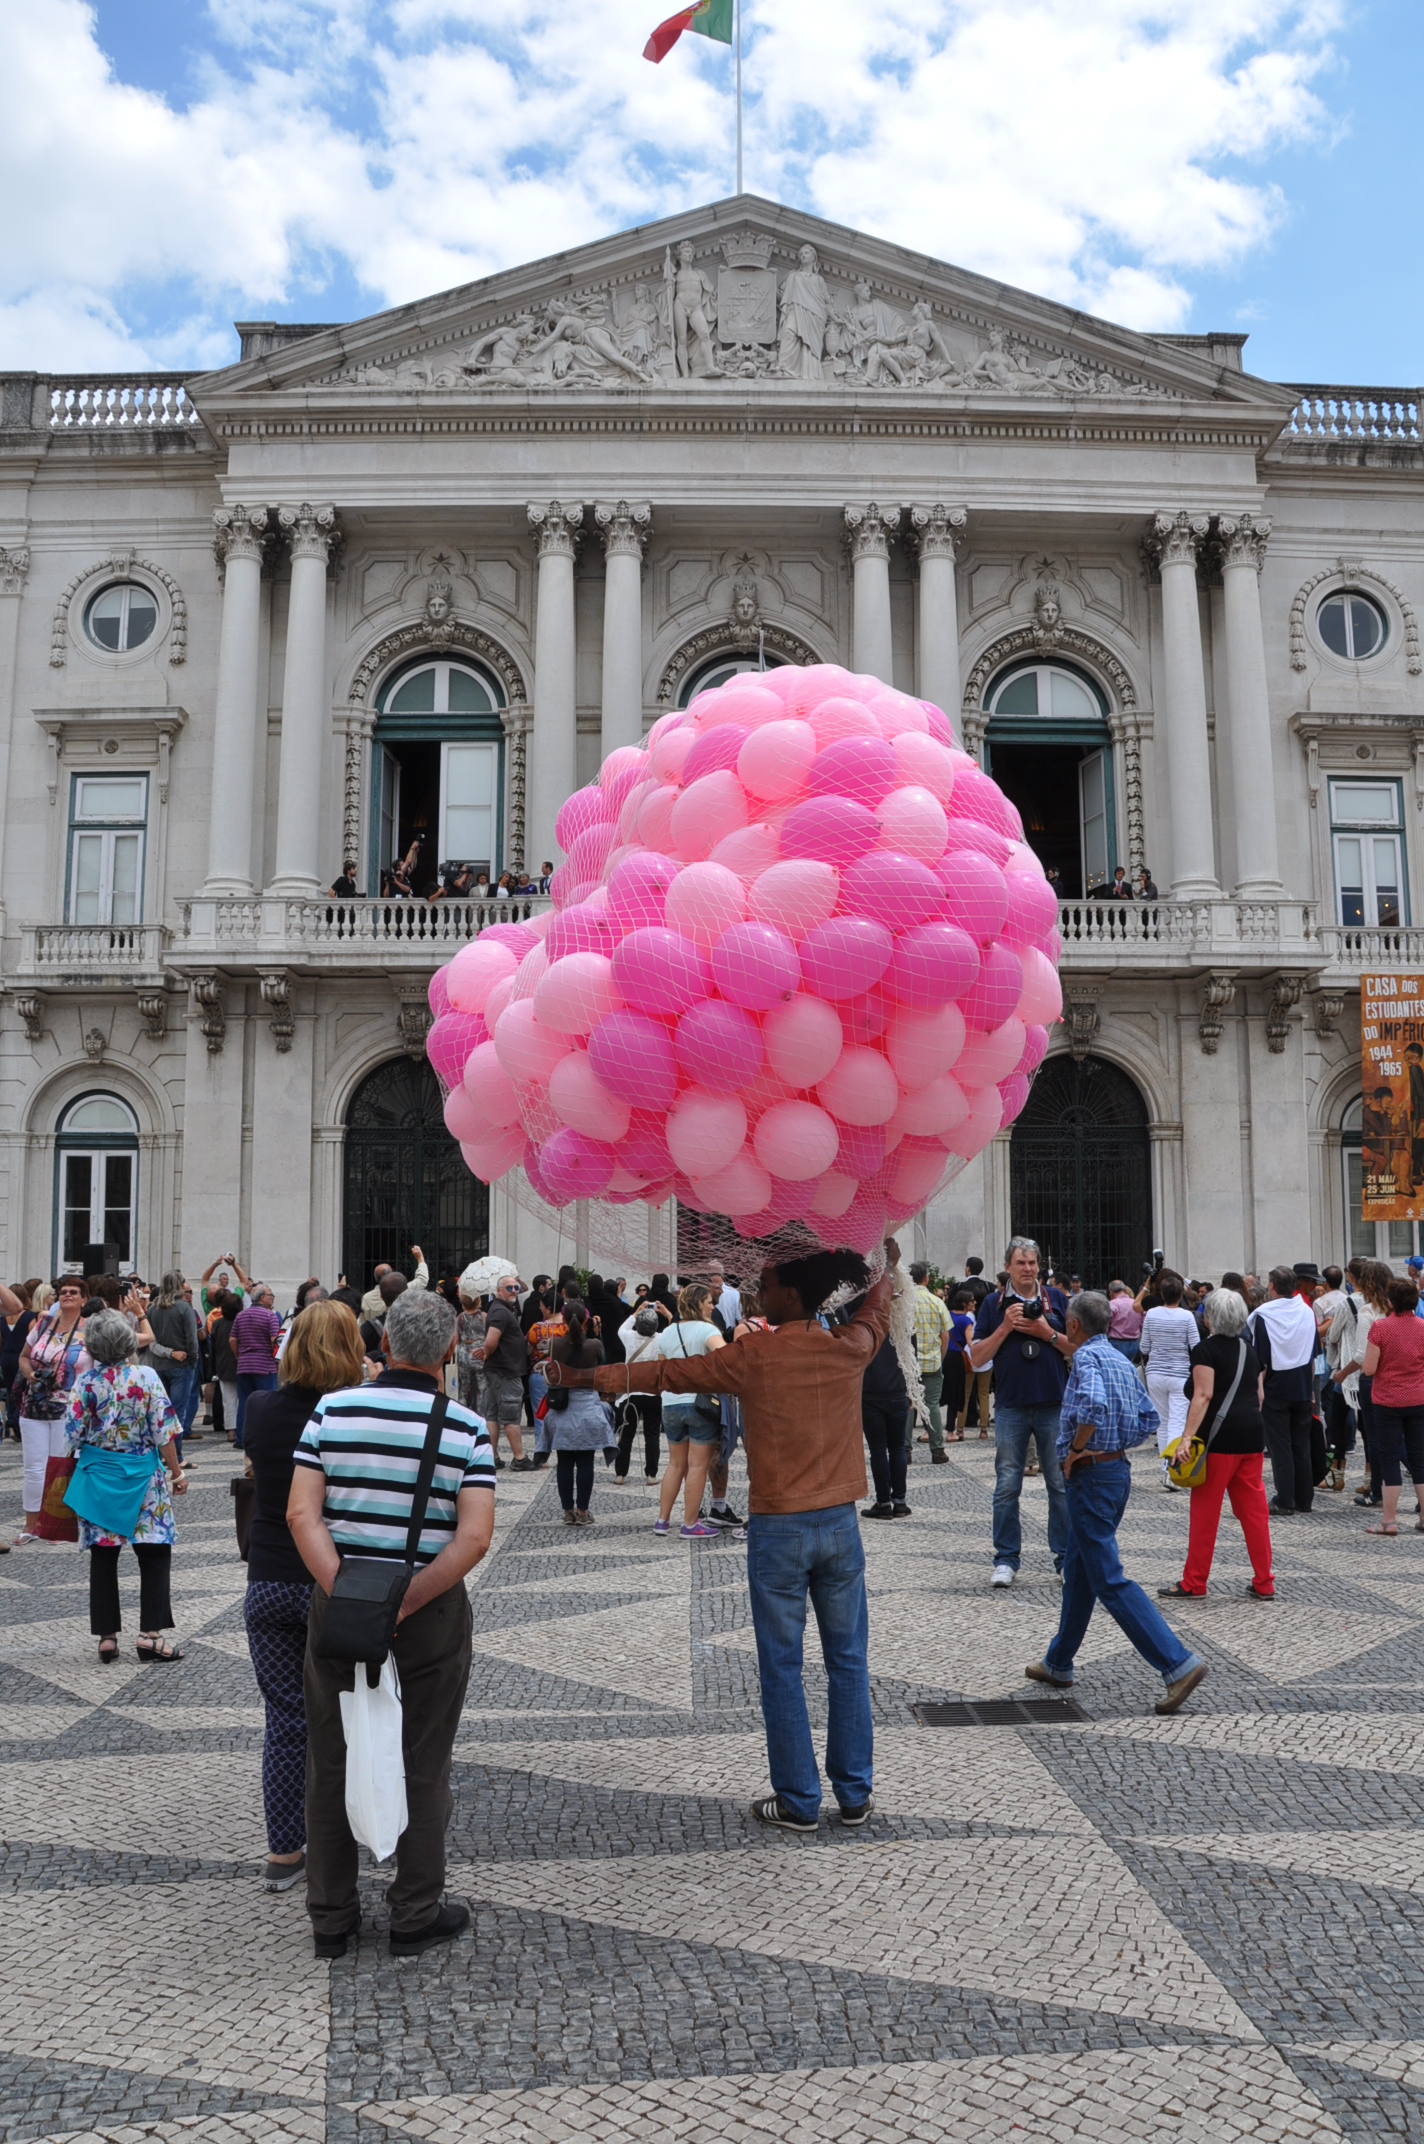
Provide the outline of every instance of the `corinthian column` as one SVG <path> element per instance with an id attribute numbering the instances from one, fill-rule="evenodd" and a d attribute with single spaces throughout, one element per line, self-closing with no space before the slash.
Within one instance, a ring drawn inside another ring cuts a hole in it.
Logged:
<path id="1" fill-rule="evenodd" d="M 643 551 L 651 531 L 651 506 L 620 501 L 595 505 L 595 520 L 602 537 L 606 561 L 603 633 L 601 759 L 620 746 L 640 745 L 643 735 L 641 578 Z"/>
<path id="2" fill-rule="evenodd" d="M 0 545 L 0 838 L 8 826 L 8 804 L 11 746 L 14 729 L 14 696 L 20 603 L 30 562 L 29 547 L 6 548 Z M 0 927 L 4 926 L 5 906 L 0 894 Z"/>
<path id="3" fill-rule="evenodd" d="M 1169 783 L 1173 874 L 1170 891 L 1174 899 L 1207 899 L 1220 896 L 1214 861 L 1212 806 L 1203 657 L 1197 587 L 1197 556 L 1209 527 L 1209 517 L 1163 512 L 1156 514 L 1148 543 L 1161 572 L 1166 747 Z"/>
<path id="4" fill-rule="evenodd" d="M 1274 797 L 1269 699 L 1258 581 L 1272 524 L 1269 518 L 1248 514 L 1219 518 L 1217 526 L 1222 546 L 1227 703 L 1236 836 L 1237 896 L 1279 898 L 1284 890 L 1280 877 Z"/>
<path id="5" fill-rule="evenodd" d="M 955 567 L 960 532 L 967 523 L 967 510 L 938 504 L 912 506 L 909 519 L 920 557 L 917 618 L 918 695 L 942 708 L 959 738 L 960 679 Z"/>
<path id="6" fill-rule="evenodd" d="M 261 566 L 269 508 L 234 505 L 215 512 L 215 552 L 224 583 L 214 714 L 214 741 L 208 871 L 203 890 L 208 895 L 244 895 L 253 891 L 252 862 L 259 726 L 258 683 Z"/>
<path id="7" fill-rule="evenodd" d="M 526 867 L 535 872 L 544 860 L 558 861 L 553 829 L 559 808 L 577 785 L 574 560 L 581 537 L 582 506 L 553 501 L 528 505 L 528 517 L 535 534 L 538 565 L 534 659 L 534 695 L 526 837 Z"/>
<path id="8" fill-rule="evenodd" d="M 318 893 L 323 828 L 320 812 L 322 758 L 327 726 L 326 643 L 327 562 L 338 531 L 334 507 L 306 504 L 279 509 L 278 524 L 290 540 L 291 578 L 284 670 L 275 874 L 268 891 L 293 898 Z M 327 840 L 337 838 L 334 825 Z"/>
<path id="9" fill-rule="evenodd" d="M 859 673 L 877 676 L 888 684 L 893 682 L 889 573 L 889 545 L 899 527 L 900 508 L 866 504 L 849 504 L 843 509 L 853 570 L 853 667 Z"/>

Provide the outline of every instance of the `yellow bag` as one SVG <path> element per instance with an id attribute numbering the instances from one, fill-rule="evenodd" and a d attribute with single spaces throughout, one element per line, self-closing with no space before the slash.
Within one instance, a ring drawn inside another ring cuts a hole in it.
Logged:
<path id="1" fill-rule="evenodd" d="M 1180 1437 L 1165 1453 L 1168 1478 L 1175 1487 L 1191 1489 L 1205 1484 L 1208 1450 L 1233 1405 L 1244 1371 L 1248 1344 L 1243 1339 L 1239 1343 L 1241 1352 L 1235 1377 L 1217 1414 L 1210 1436 L 1204 1441 L 1198 1435 L 1189 1440 Z"/>

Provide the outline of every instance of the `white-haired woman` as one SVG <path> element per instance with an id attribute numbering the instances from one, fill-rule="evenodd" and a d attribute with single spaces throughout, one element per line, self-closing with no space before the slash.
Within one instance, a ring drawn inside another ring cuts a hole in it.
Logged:
<path id="1" fill-rule="evenodd" d="M 168 1664 L 184 1657 L 162 1634 L 173 1626 L 170 1598 L 170 1568 L 175 1525 L 172 1497 L 187 1490 L 176 1448 L 177 1420 L 158 1375 L 131 1359 L 137 1343 L 134 1329 L 121 1313 L 107 1309 L 90 1315 L 83 1327 L 83 1346 L 90 1363 L 74 1380 L 65 1421 L 66 1442 L 78 1461 L 68 1500 L 80 1515 L 80 1547 L 89 1552 L 91 1632 L 100 1638 L 99 1659 L 109 1664 L 118 1657 L 121 1622 L 118 1576 L 119 1555 L 125 1540 L 132 1545 L 140 1571 L 140 1629 L 135 1648 L 141 1661 Z"/>
<path id="2" fill-rule="evenodd" d="M 1232 1290 L 1218 1289 L 1209 1294 L 1202 1309 L 1209 1336 L 1192 1349 L 1187 1390 L 1190 1403 L 1182 1438 L 1184 1446 L 1200 1433 L 1208 1445 L 1204 1482 L 1191 1490 L 1188 1550 L 1182 1580 L 1158 1589 L 1161 1595 L 1200 1597 L 1207 1591 L 1224 1495 L 1242 1529 L 1253 1573 L 1248 1592 L 1254 1599 L 1271 1600 L 1275 1592 L 1268 1507 L 1263 1483 L 1264 1425 L 1260 1406 L 1265 1375 L 1246 1331 L 1247 1309 L 1244 1299 Z"/>

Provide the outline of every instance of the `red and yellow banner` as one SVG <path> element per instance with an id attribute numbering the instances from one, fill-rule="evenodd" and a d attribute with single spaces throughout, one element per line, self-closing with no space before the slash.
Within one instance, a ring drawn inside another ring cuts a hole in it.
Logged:
<path id="1" fill-rule="evenodd" d="M 1362 1218 L 1367 1221 L 1405 1221 L 1424 1217 L 1424 977 L 1405 975 L 1365 975 L 1361 980 L 1362 1088 Z"/>

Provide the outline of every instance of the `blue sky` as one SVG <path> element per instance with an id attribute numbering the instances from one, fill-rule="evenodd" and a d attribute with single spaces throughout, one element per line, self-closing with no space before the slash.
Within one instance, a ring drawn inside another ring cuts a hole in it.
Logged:
<path id="1" fill-rule="evenodd" d="M 730 64 L 725 49 L 687 37 L 658 69 L 639 57 L 648 31 L 675 0 L 602 0 L 590 11 L 552 0 L 30 0 L 0 11 L 0 173 L 9 210 L 0 261 L 0 367 L 62 369 L 219 364 L 233 356 L 232 318 L 349 319 L 732 191 Z M 1424 7 L 1401 0 L 875 0 L 746 0 L 747 187 L 1141 328 L 1248 330 L 1250 369 L 1296 381 L 1406 385 L 1420 376 L 1418 97 Z"/>

